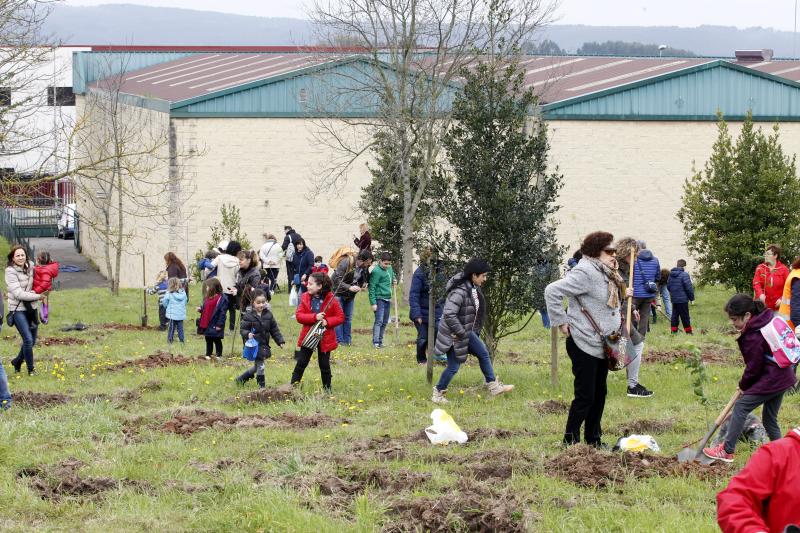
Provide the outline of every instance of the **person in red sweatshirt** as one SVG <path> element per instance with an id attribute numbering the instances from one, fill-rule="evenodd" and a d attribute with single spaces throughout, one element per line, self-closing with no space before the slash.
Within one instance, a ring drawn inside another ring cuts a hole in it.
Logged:
<path id="1" fill-rule="evenodd" d="M 797 531 L 800 524 L 800 493 L 797 489 L 800 485 L 800 428 L 794 428 L 783 438 L 767 444 L 754 453 L 744 468 L 730 480 L 728 487 L 717 495 L 717 521 L 723 533 L 744 533 Z"/>
<path id="2" fill-rule="evenodd" d="M 789 275 L 789 270 L 780 260 L 781 248 L 775 244 L 770 244 L 766 249 L 764 256 L 764 262 L 757 267 L 752 281 L 754 297 L 762 302 L 768 309 L 777 310 L 780 305 L 785 283 Z"/>
<path id="3" fill-rule="evenodd" d="M 59 271 L 59 264 L 51 259 L 49 252 L 45 250 L 40 250 L 36 256 L 36 264 L 34 270 L 34 277 L 32 289 L 36 294 L 43 294 L 47 293 L 52 289 L 53 281 L 58 275 Z M 42 323 L 47 324 L 49 319 L 49 303 L 48 296 L 45 294 L 40 307 L 40 314 Z"/>

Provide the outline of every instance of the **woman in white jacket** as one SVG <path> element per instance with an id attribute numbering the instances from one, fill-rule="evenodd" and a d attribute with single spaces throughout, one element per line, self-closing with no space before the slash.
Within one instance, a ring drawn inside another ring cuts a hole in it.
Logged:
<path id="1" fill-rule="evenodd" d="M 275 292 L 280 266 L 280 255 L 282 251 L 281 246 L 277 244 L 277 240 L 273 234 L 264 233 L 264 237 L 265 241 L 259 251 L 259 257 L 263 268 L 266 272 L 266 277 L 267 283 L 271 292 Z"/>
<path id="2" fill-rule="evenodd" d="M 12 314 L 13 322 L 22 339 L 22 343 L 18 356 L 11 361 L 16 373 L 20 372 L 23 360 L 25 362 L 30 376 L 34 374 L 34 359 L 33 348 L 36 342 L 38 330 L 38 301 L 45 297 L 47 293 L 39 294 L 32 291 L 33 279 L 33 264 L 28 262 L 26 250 L 21 245 L 14 245 L 8 255 L 8 261 L 5 276 L 7 291 L 8 312 Z"/>

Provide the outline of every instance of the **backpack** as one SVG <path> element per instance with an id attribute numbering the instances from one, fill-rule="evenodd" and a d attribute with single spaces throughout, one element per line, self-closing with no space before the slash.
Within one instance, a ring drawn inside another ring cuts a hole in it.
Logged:
<path id="1" fill-rule="evenodd" d="M 771 350 L 771 354 L 765 354 L 766 358 L 774 362 L 781 368 L 786 368 L 798 363 L 800 360 L 800 344 L 793 330 L 784 319 L 778 316 L 774 316 L 772 320 L 766 325 L 759 330 L 767 342 Z"/>
<path id="2" fill-rule="evenodd" d="M 285 257 L 286 261 L 290 261 L 289 262 L 293 261 L 293 260 L 295 253 L 295 248 L 291 234 L 287 234 L 287 235 L 289 239 L 289 243 L 286 250 Z"/>

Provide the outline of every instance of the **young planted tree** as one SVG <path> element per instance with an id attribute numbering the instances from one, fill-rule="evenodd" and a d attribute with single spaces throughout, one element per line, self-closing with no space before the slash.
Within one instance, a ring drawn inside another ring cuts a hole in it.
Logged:
<path id="1" fill-rule="evenodd" d="M 685 181 L 682 207 L 677 215 L 684 228 L 686 246 L 698 264 L 700 281 L 707 283 L 718 283 L 733 287 L 740 292 L 750 292 L 753 273 L 768 243 L 779 243 L 788 255 L 800 249 L 800 236 L 796 230 L 800 225 L 800 184 L 796 172 L 795 157 L 785 155 L 780 143 L 778 124 L 767 134 L 753 126 L 752 115 L 748 113 L 736 142 L 733 142 L 726 123 L 720 114 L 718 122 L 718 136 L 709 159 L 703 168 Z"/>
<path id="2" fill-rule="evenodd" d="M 442 259 L 460 266 L 471 257 L 483 257 L 491 263 L 493 270 L 484 289 L 488 309 L 483 331 L 488 349 L 494 355 L 500 339 L 521 330 L 532 318 L 550 277 L 547 266 L 558 260 L 560 251 L 556 244 L 554 215 L 558 209 L 556 201 L 563 179 L 556 169 L 548 168 L 549 144 L 546 125 L 541 121 L 532 121 L 531 114 L 538 102 L 531 89 L 523 90 L 523 72 L 512 63 L 503 62 L 482 63 L 465 73 L 464 91 L 457 95 L 453 108 L 453 126 L 445 138 L 449 187 L 436 200 L 437 216 L 444 220 L 445 231 L 432 230 L 432 245 Z"/>
<path id="3" fill-rule="evenodd" d="M 232 204 L 223 204 L 220 208 L 220 222 L 216 223 L 211 226 L 211 236 L 209 241 L 207 241 L 207 249 L 210 250 L 214 248 L 222 241 L 235 241 L 239 242 L 244 250 L 250 249 L 252 245 L 246 235 L 242 232 L 241 225 L 241 217 L 239 208 Z"/>

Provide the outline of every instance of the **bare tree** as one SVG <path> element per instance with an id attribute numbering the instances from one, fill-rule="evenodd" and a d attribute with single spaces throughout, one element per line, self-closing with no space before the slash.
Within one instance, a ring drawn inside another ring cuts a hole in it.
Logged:
<path id="1" fill-rule="evenodd" d="M 480 54 L 517 54 L 522 43 L 530 41 L 534 31 L 551 19 L 557 0 L 316 0 L 310 14 L 319 34 L 318 41 L 333 44 L 343 42 L 360 47 L 359 59 L 327 76 L 324 107 L 329 114 L 334 106 L 360 106 L 365 110 L 362 117 L 318 121 L 318 140 L 337 154 L 319 175 L 317 191 L 326 192 L 341 186 L 356 159 L 370 151 L 376 134 L 380 132 L 390 148 L 390 157 L 395 161 L 393 178 L 403 202 L 402 233 L 403 279 L 409 280 L 413 274 L 414 219 L 437 170 L 444 135 L 450 125 L 450 100 L 460 81 L 460 73 Z M 408 296 L 409 284 L 405 284 L 404 298 Z M 357 128 L 360 135 L 347 130 Z"/>
<path id="2" fill-rule="evenodd" d="M 161 228 L 168 227 L 172 236 L 189 214 L 181 211 L 192 191 L 191 185 L 183 178 L 182 166 L 197 153 L 192 149 L 186 154 L 178 144 L 174 125 L 168 113 L 148 109 L 123 91 L 128 58 L 121 59 L 121 66 L 113 69 L 107 64 L 108 75 L 88 88 L 71 136 L 69 159 L 70 171 L 75 181 L 80 204 L 79 209 L 81 231 L 87 230 L 101 246 L 110 289 L 115 296 L 119 293 L 120 272 L 123 254 L 140 254 L 144 251 L 133 247 L 134 239 Z"/>

